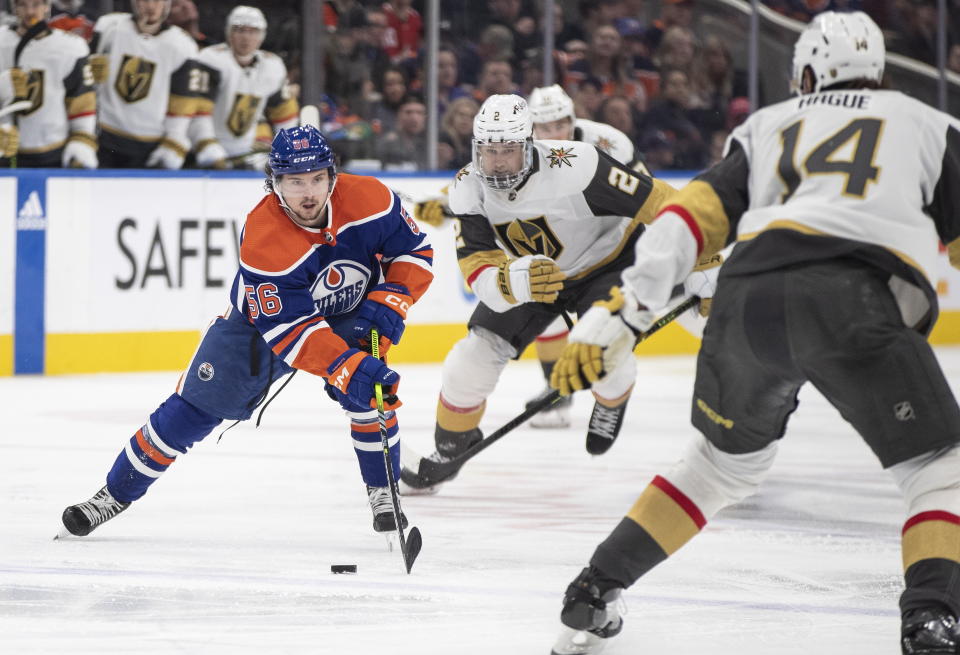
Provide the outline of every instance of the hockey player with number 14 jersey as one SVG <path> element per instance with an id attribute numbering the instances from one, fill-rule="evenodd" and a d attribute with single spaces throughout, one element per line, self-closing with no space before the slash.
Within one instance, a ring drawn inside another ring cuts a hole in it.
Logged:
<path id="1" fill-rule="evenodd" d="M 960 122 L 898 92 L 879 89 L 886 57 L 882 32 L 866 14 L 825 12 L 815 18 L 795 43 L 794 82 L 800 96 L 757 111 L 730 135 L 724 159 L 681 190 L 637 243 L 636 265 L 626 269 L 610 300 L 589 310 L 571 333 L 570 342 L 554 369 L 552 384 L 563 391 L 599 380 L 628 357 L 635 333 L 648 329 L 673 288 L 699 258 L 738 242 L 722 270 L 697 361 L 691 420 L 699 432 L 670 472 L 655 477 L 567 590 L 554 655 L 584 655 L 599 652 L 622 628 L 621 592 L 698 534 L 718 511 L 753 494 L 769 471 L 803 385 L 809 380 L 858 432 L 899 487 L 907 508 L 901 535 L 905 589 L 900 599 L 902 652 L 907 655 L 960 654 L 960 410 L 926 337 L 937 319 L 937 298 L 933 285 L 940 241 L 947 245 L 951 263 L 960 269 Z M 771 629 L 768 645 L 778 638 Z"/>

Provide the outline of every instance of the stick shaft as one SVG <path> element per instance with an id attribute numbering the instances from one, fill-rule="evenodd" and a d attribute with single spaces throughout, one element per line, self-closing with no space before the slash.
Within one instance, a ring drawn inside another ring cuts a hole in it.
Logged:
<path id="1" fill-rule="evenodd" d="M 390 491 L 396 528 L 398 534 L 400 547 L 407 573 L 411 571 L 412 564 L 409 560 L 405 536 L 401 519 L 402 514 L 399 502 L 399 492 L 390 451 L 388 431 L 383 402 L 383 392 L 381 383 L 375 383 L 374 388 L 377 407 L 379 428 L 386 472 Z M 372 356 L 379 360 L 379 332 L 374 328 L 370 333 Z"/>

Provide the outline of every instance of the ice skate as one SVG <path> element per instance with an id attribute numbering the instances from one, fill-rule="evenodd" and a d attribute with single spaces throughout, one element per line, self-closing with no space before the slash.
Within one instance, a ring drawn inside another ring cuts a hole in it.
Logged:
<path id="1" fill-rule="evenodd" d="M 461 432 L 444 429 L 437 425 L 435 431 L 435 442 L 438 449 L 424 459 L 428 462 L 447 463 L 461 455 L 483 438 L 482 432 L 477 428 Z M 441 482 L 436 482 L 424 477 L 422 469 L 422 461 L 402 466 L 401 475 L 401 481 L 404 487 L 413 490 L 409 495 L 436 493 L 440 484 L 455 478 L 457 472 L 447 477 Z"/>
<path id="2" fill-rule="evenodd" d="M 390 492 L 388 487 L 374 487 L 367 485 L 368 498 L 373 514 L 373 528 L 375 532 L 388 534 L 397 530 L 394 514 L 393 504 Z M 406 529 L 408 525 L 407 519 L 401 510 L 400 514 L 402 529 Z"/>
<path id="3" fill-rule="evenodd" d="M 943 607 L 915 610 L 906 614 L 902 619 L 901 644 L 903 655 L 955 655 L 960 653 L 960 627 L 953 616 Z"/>
<path id="4" fill-rule="evenodd" d="M 572 405 L 573 395 L 560 397 L 556 402 L 531 417 L 530 422 L 530 427 L 541 429 L 555 429 L 566 428 L 570 426 L 570 409 Z M 528 410 L 531 405 L 538 402 L 554 390 L 548 387 L 525 404 Z"/>
<path id="5" fill-rule="evenodd" d="M 62 515 L 63 530 L 58 534 L 57 538 L 69 536 L 86 536 L 102 524 L 110 520 L 128 508 L 131 503 L 123 503 L 116 500 L 105 486 L 89 500 L 66 508 Z"/>
<path id="6" fill-rule="evenodd" d="M 602 572 L 592 567 L 584 568 L 580 574 L 567 588 L 561 613 L 562 630 L 551 651 L 551 655 L 593 655 L 602 651 L 609 639 L 619 634 L 623 625 L 623 616 L 626 612 L 626 606 L 621 596 L 622 590 L 618 583 L 603 576 Z"/>
<path id="7" fill-rule="evenodd" d="M 595 403 L 589 422 L 586 443 L 587 452 L 593 455 L 601 455 L 608 451 L 618 436 L 622 426 L 629 397 L 616 407 L 608 407 L 598 402 Z"/>

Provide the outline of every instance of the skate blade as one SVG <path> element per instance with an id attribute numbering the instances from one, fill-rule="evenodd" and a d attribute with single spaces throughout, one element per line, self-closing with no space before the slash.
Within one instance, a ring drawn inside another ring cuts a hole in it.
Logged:
<path id="1" fill-rule="evenodd" d="M 562 631 L 551 651 L 551 655 L 594 655 L 601 652 L 605 648 L 607 640 L 588 632 L 563 626 Z"/>
<path id="2" fill-rule="evenodd" d="M 62 527 L 53 538 L 53 540 L 59 540 L 68 539 L 76 536 L 68 531 L 66 527 Z"/>
<path id="3" fill-rule="evenodd" d="M 384 533 L 385 538 L 388 552 L 392 553 L 395 549 L 395 544 L 397 540 L 397 535 L 395 531 L 394 532 Z"/>

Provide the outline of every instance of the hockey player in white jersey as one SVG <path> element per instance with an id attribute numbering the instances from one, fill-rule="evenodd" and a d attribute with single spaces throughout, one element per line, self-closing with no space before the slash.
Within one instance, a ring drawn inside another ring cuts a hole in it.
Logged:
<path id="1" fill-rule="evenodd" d="M 436 452 L 431 456 L 446 462 L 482 439 L 479 425 L 487 400 L 508 360 L 515 358 L 563 311 L 579 314 L 609 290 L 609 282 L 618 280 L 620 271 L 633 261 L 633 244 L 662 202 L 675 191 L 666 183 L 631 171 L 592 145 L 569 141 L 534 141 L 527 101 L 516 95 L 493 95 L 485 101 L 474 121 L 473 162 L 458 172 L 449 192 L 450 207 L 458 219 L 457 255 L 464 277 L 480 301 L 468 322 L 469 334 L 454 346 L 444 361 L 435 432 Z M 594 454 L 605 453 L 617 436 L 634 382 L 635 365 L 630 359 L 593 389 L 596 402 L 587 435 L 587 450 Z M 411 488 L 419 485 L 407 470 L 403 479 Z"/>
<path id="2" fill-rule="evenodd" d="M 197 115 L 191 127 L 191 136 L 195 145 L 197 165 L 201 167 L 230 167 L 262 170 L 267 158 L 267 152 L 255 152 L 255 142 L 258 120 L 263 113 L 275 131 L 297 125 L 299 110 L 297 100 L 290 94 L 287 84 L 287 70 L 282 60 L 274 54 L 260 49 L 267 30 L 267 21 L 260 9 L 240 5 L 231 10 L 226 22 L 227 43 L 203 48 L 196 59 L 209 75 L 209 91 L 199 105 Z"/>
<path id="3" fill-rule="evenodd" d="M 628 136 L 612 126 L 576 117 L 573 102 L 560 86 L 556 85 L 534 89 L 528 100 L 533 127 L 533 138 L 578 141 L 591 144 L 634 171 L 650 177 L 650 173 L 636 152 Z M 549 380 L 553 366 L 567 342 L 568 324 L 562 317 L 557 317 L 534 341 L 536 352 L 545 376 L 545 380 Z M 549 408 L 538 413 L 529 420 L 532 428 L 564 428 L 570 426 L 570 408 L 572 404 L 572 396 L 566 396 Z M 448 190 L 446 187 L 440 195 L 415 204 L 415 219 L 439 226 L 445 218 L 453 214 L 449 209 Z M 549 386 L 545 391 L 530 400 L 527 407 L 538 401 L 550 391 Z"/>
<path id="4" fill-rule="evenodd" d="M 102 168 L 127 168 L 148 167 L 180 169 L 189 150 L 188 127 L 195 113 L 198 99 L 209 87 L 209 75 L 196 67 L 193 59 L 198 51 L 195 41 L 181 28 L 166 23 L 171 0 L 131 0 L 133 13 L 113 13 L 102 16 L 96 23 L 92 42 L 94 73 L 99 83 L 100 162 Z"/>
<path id="5" fill-rule="evenodd" d="M 592 307 L 573 331 L 551 381 L 562 391 L 602 382 L 631 353 L 634 334 L 648 328 L 676 282 L 683 279 L 699 255 L 716 252 L 732 239 L 738 242 L 721 273 L 698 359 L 692 413 L 696 434 L 680 463 L 654 479 L 567 590 L 561 613 L 562 632 L 552 651 L 556 655 L 597 653 L 623 626 L 621 592 L 695 536 L 718 511 L 753 494 L 770 467 L 803 383 L 810 381 L 856 429 L 901 490 L 907 510 L 901 536 L 905 589 L 900 599 L 902 652 L 909 655 L 960 654 L 960 410 L 926 337 L 937 319 L 937 296 L 932 284 L 940 240 L 946 245 L 952 265 L 960 267 L 960 122 L 900 93 L 880 88 L 886 54 L 881 31 L 865 13 L 825 13 L 816 16 L 795 44 L 793 77 L 800 96 L 758 111 L 732 133 L 723 160 L 681 190 L 637 243 L 636 260 L 605 307 Z"/>
<path id="6" fill-rule="evenodd" d="M 638 154 L 630 138 L 620 130 L 607 124 L 576 117 L 573 101 L 559 84 L 555 84 L 548 87 L 539 87 L 534 89 L 529 96 L 529 102 L 533 123 L 534 139 L 574 140 L 592 144 L 633 170 L 649 176 L 650 172 Z"/>
<path id="7" fill-rule="evenodd" d="M 12 0 L 11 7 L 17 18 L 17 26 L 0 28 L 0 70 L 21 70 L 26 79 L 23 95 L 14 99 L 30 101 L 30 107 L 16 114 L 16 123 L 19 130 L 19 147 L 16 153 L 17 167 L 72 167 L 97 168 L 96 105 L 92 74 L 88 61 L 89 50 L 85 41 L 78 36 L 51 28 L 46 24 L 50 11 L 50 0 Z M 7 166 L 6 162 L 0 160 L 0 166 Z"/>
<path id="8" fill-rule="evenodd" d="M 534 88 L 528 99 L 533 125 L 534 139 L 579 141 L 593 145 L 634 171 L 650 176 L 650 172 L 638 155 L 630 138 L 621 131 L 607 124 L 576 117 L 573 102 L 560 85 L 556 84 L 547 87 Z M 535 346 L 546 380 L 550 378 L 553 366 L 566 344 L 569 327 L 562 318 L 557 318 L 535 341 Z M 572 396 L 565 396 L 549 409 L 541 412 L 531 418 L 530 427 L 552 428 L 568 426 Z M 528 406 L 550 391 L 549 385 L 544 392 L 531 400 Z"/>

